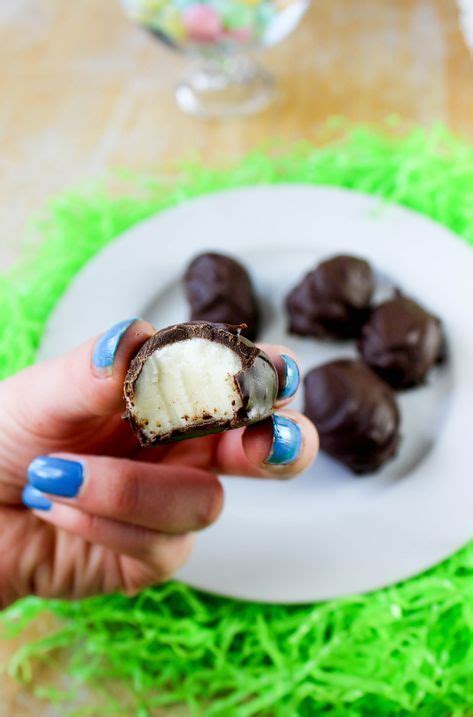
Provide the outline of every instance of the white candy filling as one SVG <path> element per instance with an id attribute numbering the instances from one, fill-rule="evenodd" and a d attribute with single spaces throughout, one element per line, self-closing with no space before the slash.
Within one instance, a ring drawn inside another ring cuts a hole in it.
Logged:
<path id="1" fill-rule="evenodd" d="M 166 345 L 155 352 L 145 363 L 135 385 L 134 407 L 136 417 L 141 424 L 143 432 L 150 438 L 165 434 L 172 430 L 212 420 L 230 420 L 243 404 L 233 377 L 242 369 L 241 359 L 234 351 L 219 343 L 200 338 L 193 338 Z"/>

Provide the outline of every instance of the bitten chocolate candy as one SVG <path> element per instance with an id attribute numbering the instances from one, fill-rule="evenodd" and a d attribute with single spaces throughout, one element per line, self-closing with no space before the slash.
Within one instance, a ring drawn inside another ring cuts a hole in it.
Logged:
<path id="1" fill-rule="evenodd" d="M 444 339 L 440 320 L 428 312 L 414 301 L 399 294 L 395 298 L 380 305 L 374 310 L 368 322 L 364 325 L 359 343 L 359 350 L 365 362 L 395 389 L 402 389 L 411 387 L 423 383 L 430 369 L 441 358 L 444 348 Z"/>
<path id="2" fill-rule="evenodd" d="M 374 287 L 374 278 L 370 265 L 364 260 L 353 256 L 339 255 L 322 262 L 301 281 L 288 295 L 286 302 L 289 319 L 289 329 L 292 333 L 323 338 L 351 338 L 359 336 L 362 324 L 367 320 Z"/>
<path id="3" fill-rule="evenodd" d="M 246 328 L 242 329 L 242 333 L 249 339 L 254 340 L 258 332 L 259 314 L 256 298 L 250 278 L 244 267 L 238 262 L 232 258 L 218 253 L 205 253 L 196 257 L 187 268 L 184 279 L 187 298 L 191 308 L 191 320 L 204 321 L 227 324 L 246 324 Z"/>
<path id="4" fill-rule="evenodd" d="M 344 359 L 327 363 L 311 370 L 305 378 L 305 413 L 314 423 L 319 433 L 321 448 L 329 454 L 343 463 L 355 473 L 360 474 L 373 472 L 394 456 L 400 439 L 399 431 L 400 416 L 394 394 L 390 387 L 365 365 L 360 361 Z"/>
<path id="5" fill-rule="evenodd" d="M 276 371 L 268 356 L 235 330 L 204 322 L 192 322 L 171 326 L 159 331 L 145 343 L 132 362 L 126 376 L 124 387 L 127 419 L 142 445 L 152 445 L 219 432 L 255 423 L 271 415 L 278 390 L 278 379 Z"/>

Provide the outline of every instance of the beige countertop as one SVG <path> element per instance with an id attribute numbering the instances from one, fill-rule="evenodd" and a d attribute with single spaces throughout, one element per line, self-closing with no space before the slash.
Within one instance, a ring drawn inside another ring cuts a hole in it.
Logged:
<path id="1" fill-rule="evenodd" d="M 344 115 L 353 120 L 378 122 L 390 114 L 397 113 L 408 123 L 430 124 L 439 119 L 458 132 L 473 135 L 473 61 L 461 33 L 455 0 L 313 0 L 312 8 L 297 31 L 284 43 L 265 53 L 263 60 L 280 78 L 280 101 L 256 117 L 219 123 L 203 122 L 184 116 L 175 106 L 172 91 L 184 62 L 122 16 L 118 1 L 83 0 L 79 3 L 66 3 L 59 0 L 2 0 L 0 7 L 0 195 L 2 199 L 2 220 L 0 232 L 0 261 L 2 266 L 14 256 L 28 217 L 54 193 L 101 174 L 108 168 L 125 166 L 154 172 L 200 152 L 208 162 L 218 162 L 222 156 L 237 158 L 269 136 L 285 140 L 310 139 L 329 115 Z"/>
<path id="2" fill-rule="evenodd" d="M 123 18 L 117 1 L 89 0 L 73 3 L 56 0 L 0 0 L 0 195 L 1 199 L 0 268 L 8 266 L 17 254 L 28 217 L 40 209 L 48 198 L 64 188 L 102 176 L 109 168 L 126 167 L 152 172 L 171 171 L 179 160 L 200 153 L 209 164 L 241 156 L 270 136 L 286 141 L 312 138 L 328 116 L 343 115 L 352 120 L 381 123 L 386 116 L 397 113 L 407 125 L 418 123 L 428 126 L 439 119 L 457 132 L 473 138 L 473 61 L 460 29 L 455 0 L 315 0 L 304 22 L 287 41 L 264 54 L 263 61 L 279 77 L 280 97 L 277 103 L 257 117 L 220 123 L 199 121 L 182 115 L 174 103 L 172 91 L 184 62 Z M 24 717 L 54 714 L 6 677 L 0 678 L 0 717 Z M 58 670 L 36 675 L 37 681 L 61 684 L 63 677 Z M 0 661 L 19 644 L 0 640 Z M 48 620 L 32 628 L 30 634 L 42 634 L 48 629 Z"/>

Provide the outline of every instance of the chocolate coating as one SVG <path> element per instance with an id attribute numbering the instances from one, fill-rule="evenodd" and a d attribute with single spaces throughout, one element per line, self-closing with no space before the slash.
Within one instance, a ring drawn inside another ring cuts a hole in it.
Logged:
<path id="1" fill-rule="evenodd" d="M 370 265 L 364 260 L 353 256 L 339 255 L 320 263 L 313 271 L 309 272 L 287 297 L 286 304 L 290 322 L 289 329 L 292 333 L 324 338 L 351 338 L 359 336 L 362 324 L 368 319 L 371 299 L 374 289 L 374 278 Z"/>
<path id="2" fill-rule="evenodd" d="M 311 370 L 305 378 L 305 413 L 314 423 L 319 433 L 321 448 L 329 454 L 343 463 L 355 473 L 360 474 L 373 472 L 394 456 L 400 439 L 399 430 L 400 416 L 394 394 L 390 387 L 360 361 L 345 359 L 328 362 Z"/>
<path id="3" fill-rule="evenodd" d="M 395 298 L 380 305 L 373 311 L 369 320 L 363 328 L 359 346 L 360 353 L 366 363 L 394 388 L 401 389 L 412 387 L 423 383 L 429 371 L 435 363 L 441 359 L 444 352 L 444 339 L 440 320 L 411 299 L 398 294 Z"/>
<path id="4" fill-rule="evenodd" d="M 246 324 L 246 328 L 241 331 L 249 340 L 254 340 L 257 334 L 259 321 L 259 313 L 256 298 L 250 278 L 245 268 L 238 262 L 232 258 L 218 253 L 204 253 L 196 257 L 187 268 L 184 279 L 187 298 L 191 308 L 191 320 L 204 321 L 227 324 Z"/>
<path id="5" fill-rule="evenodd" d="M 131 363 L 124 382 L 124 395 L 126 406 L 125 417 L 142 445 L 157 445 L 210 434 L 249 425 L 270 416 L 278 393 L 278 376 L 274 365 L 266 354 L 235 330 L 236 326 L 231 326 L 229 331 L 220 324 L 213 324 L 206 322 L 189 322 L 164 328 L 146 341 Z M 144 431 L 145 427 L 135 414 L 135 386 L 145 362 L 158 350 L 171 343 L 187 340 L 194 338 L 200 338 L 220 343 L 237 353 L 241 361 L 242 367 L 239 373 L 235 375 L 235 389 L 240 397 L 242 404 L 235 412 L 231 420 L 216 420 L 209 416 L 205 420 L 191 426 L 178 427 L 164 435 L 158 435 L 152 440 Z"/>

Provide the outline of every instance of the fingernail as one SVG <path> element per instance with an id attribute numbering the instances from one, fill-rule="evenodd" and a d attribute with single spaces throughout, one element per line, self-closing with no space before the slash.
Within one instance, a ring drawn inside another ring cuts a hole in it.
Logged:
<path id="1" fill-rule="evenodd" d="M 28 469 L 28 479 L 31 486 L 39 491 L 57 496 L 69 498 L 73 498 L 77 496 L 82 485 L 84 472 L 82 463 L 75 461 L 46 456 L 42 456 L 35 459 L 30 465 Z"/>
<path id="2" fill-rule="evenodd" d="M 296 392 L 300 383 L 300 373 L 299 368 L 295 360 L 288 355 L 282 354 L 281 357 L 284 364 L 284 371 L 282 385 L 278 395 L 278 399 L 284 399 L 292 397 Z"/>
<path id="3" fill-rule="evenodd" d="M 271 452 L 265 463 L 272 465 L 285 465 L 293 463 L 298 457 L 300 453 L 302 445 L 302 433 L 300 428 L 295 422 L 284 416 L 275 414 L 272 416 L 273 428 L 273 440 Z"/>
<path id="4" fill-rule="evenodd" d="M 37 510 L 46 511 L 50 510 L 52 506 L 52 502 L 48 499 L 39 491 L 34 488 L 30 485 L 28 485 L 23 489 L 22 496 L 22 501 L 25 506 L 30 509 Z"/>
<path id="5" fill-rule="evenodd" d="M 116 324 L 109 329 L 98 339 L 93 351 L 92 361 L 94 368 L 110 376 L 116 354 L 122 339 L 129 327 L 139 319 L 134 317 L 133 319 L 122 321 Z"/>

